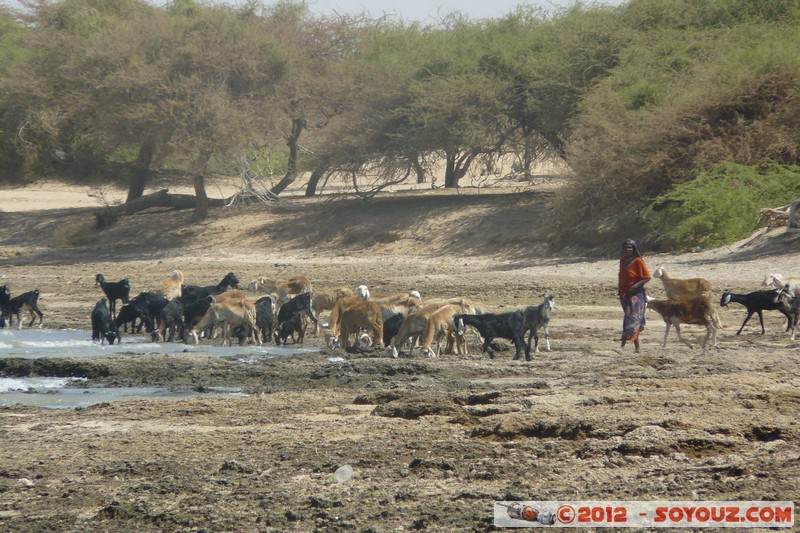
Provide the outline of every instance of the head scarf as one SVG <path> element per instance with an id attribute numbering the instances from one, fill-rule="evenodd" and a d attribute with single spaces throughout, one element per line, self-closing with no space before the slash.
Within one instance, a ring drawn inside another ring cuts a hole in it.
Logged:
<path id="1" fill-rule="evenodd" d="M 634 257 L 641 257 L 641 254 L 639 248 L 637 244 L 634 240 L 629 238 L 624 241 L 623 242 L 621 246 L 624 254 L 624 250 L 625 246 L 629 245 L 633 246 L 633 253 Z"/>

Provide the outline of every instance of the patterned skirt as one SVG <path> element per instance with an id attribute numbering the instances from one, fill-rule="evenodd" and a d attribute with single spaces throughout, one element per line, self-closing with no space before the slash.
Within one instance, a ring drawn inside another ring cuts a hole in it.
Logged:
<path id="1" fill-rule="evenodd" d="M 646 297 L 644 291 L 628 295 L 623 301 L 624 318 L 623 325 L 622 339 L 630 341 L 637 340 L 640 330 L 644 328 L 645 322 Z"/>

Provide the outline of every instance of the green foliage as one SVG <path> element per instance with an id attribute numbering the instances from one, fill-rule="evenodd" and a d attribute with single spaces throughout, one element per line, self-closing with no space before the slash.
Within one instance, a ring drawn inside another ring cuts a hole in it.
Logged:
<path id="1" fill-rule="evenodd" d="M 784 23 L 796 21 L 800 18 L 800 7 L 795 0 L 630 0 L 622 9 L 622 18 L 630 27 L 646 31 L 657 29 L 672 28 L 686 30 L 694 30 L 708 28 L 732 27 L 745 23 Z"/>
<path id="2" fill-rule="evenodd" d="M 643 108 L 654 106 L 660 101 L 664 88 L 649 80 L 640 80 L 627 87 L 623 88 L 620 92 L 620 96 L 624 104 L 626 109 L 633 111 Z"/>
<path id="3" fill-rule="evenodd" d="M 800 117 L 800 20 L 796 9 L 775 10 L 767 23 L 762 13 L 746 16 L 748 2 L 696 2 L 692 0 L 670 0 L 662 11 L 659 3 L 642 0 L 620 7 L 620 16 L 629 23 L 633 15 L 667 18 L 644 26 L 645 30 L 631 34 L 630 44 L 621 51 L 619 65 L 583 97 L 575 121 L 567 158 L 576 176 L 560 200 L 566 216 L 563 238 L 590 246 L 602 239 L 619 237 L 631 223 L 645 226 L 641 213 L 654 199 L 695 178 L 697 171 L 729 162 L 754 167 L 775 163 L 792 165 L 800 158 L 800 131 L 796 126 Z M 739 14 L 723 24 L 712 24 L 714 6 L 729 8 Z M 644 5 L 653 9 L 636 11 Z M 592 223 L 602 218 L 603 224 Z"/>
<path id="4" fill-rule="evenodd" d="M 512 153 L 529 168 L 542 153 L 566 156 L 575 176 L 561 200 L 563 226 L 581 243 L 591 244 L 642 220 L 643 208 L 695 179 L 697 171 L 731 163 L 760 168 L 768 163 L 795 164 L 800 158 L 800 5 L 796 0 L 631 0 L 619 6 L 582 2 L 552 12 L 524 5 L 497 19 L 474 21 L 456 12 L 443 17 L 434 25 L 408 24 L 386 17 L 371 21 L 365 16 L 312 16 L 304 0 L 282 0 L 269 6 L 249 0 L 234 8 L 201 0 L 172 0 L 159 6 L 144 0 L 66 0 L 33 3 L 25 19 L 0 11 L 0 180 L 31 179 L 50 173 L 100 178 L 134 177 L 169 168 L 196 175 L 208 172 L 233 173 L 246 147 L 266 147 L 253 163 L 280 173 L 303 175 L 308 169 L 359 173 L 371 168 L 384 178 L 447 156 L 446 184 L 452 185 L 478 161 Z M 685 212 L 665 208 L 676 228 Z"/>
<path id="5" fill-rule="evenodd" d="M 759 209 L 788 204 L 800 197 L 800 166 L 784 166 L 773 164 L 760 167 L 753 167 L 729 163 L 719 165 L 706 172 L 701 172 L 694 180 L 673 187 L 669 192 L 654 199 L 645 213 L 668 245 L 687 248 L 700 245 L 711 247 L 741 239 L 759 227 Z"/>

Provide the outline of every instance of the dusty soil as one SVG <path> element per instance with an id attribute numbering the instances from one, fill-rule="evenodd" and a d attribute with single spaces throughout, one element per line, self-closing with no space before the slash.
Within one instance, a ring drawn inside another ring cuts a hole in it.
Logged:
<path id="1" fill-rule="evenodd" d="M 515 190 L 385 194 L 371 200 L 290 198 L 268 206 L 244 206 L 213 212 L 208 220 L 192 225 L 188 211 L 156 210 L 128 217 L 112 228 L 95 231 L 91 207 L 43 209 L 0 211 L 2 279 L 15 294 L 39 287 L 47 327 L 88 329 L 90 309 L 101 296 L 93 277 L 100 271 L 109 280 L 128 277 L 135 293 L 152 288 L 175 268 L 183 269 L 188 283 L 213 284 L 230 270 L 244 281 L 260 275 L 306 274 L 318 288 L 369 284 L 375 294 L 416 288 L 425 297 L 465 295 L 504 310 L 538 303 L 545 292 L 557 295 L 551 327 L 553 351 L 536 354 L 532 362 L 512 361 L 508 350 L 491 360 L 482 358 L 473 340 L 468 356 L 386 358 L 381 350 L 353 353 L 325 350 L 321 337 L 307 336 L 317 354 L 242 362 L 235 347 L 223 358 L 194 354 L 137 353 L 80 360 L 0 360 L 0 375 L 85 376 L 95 385 L 239 386 L 252 394 L 242 398 L 203 397 L 177 402 L 155 400 L 108 403 L 74 411 L 18 407 L 0 409 L 0 531 L 492 531 L 494 500 L 800 500 L 800 341 L 791 342 L 778 313 L 765 314 L 766 335 L 752 322 L 736 337 L 745 312 L 739 305 L 718 309 L 725 326 L 715 349 L 690 349 L 671 337 L 663 349 L 663 321 L 650 315 L 640 355 L 618 348 L 622 314 L 615 300 L 617 242 L 603 244 L 590 256 L 559 253 L 547 243 L 555 215 L 547 209 L 551 191 L 545 186 Z M 651 268 L 663 264 L 674 277 L 707 277 L 718 295 L 725 287 L 742 293 L 757 289 L 767 271 L 799 275 L 799 235 L 775 228 L 729 247 L 683 255 L 644 256 Z M 353 479 L 337 484 L 332 473 L 345 463 L 353 466 Z M 698 344 L 705 332 L 686 325 L 684 335 Z M 655 279 L 649 293 L 659 298 L 664 292 Z"/>

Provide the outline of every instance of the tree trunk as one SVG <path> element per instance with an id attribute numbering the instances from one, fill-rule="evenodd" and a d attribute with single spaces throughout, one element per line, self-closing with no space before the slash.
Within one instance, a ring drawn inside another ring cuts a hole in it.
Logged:
<path id="1" fill-rule="evenodd" d="M 325 174 L 329 168 L 327 163 L 319 165 L 315 168 L 311 175 L 308 183 L 306 188 L 305 195 L 307 197 L 312 197 L 316 195 L 317 189 L 319 182 Z"/>
<path id="2" fill-rule="evenodd" d="M 155 142 L 151 139 L 141 144 L 137 158 L 135 162 L 132 175 L 130 180 L 128 194 L 125 202 L 130 202 L 138 198 L 142 197 L 150 174 L 150 169 L 155 153 Z"/>
<path id="3" fill-rule="evenodd" d="M 457 152 L 451 153 L 447 152 L 446 157 L 445 188 L 458 188 L 459 180 L 466 175 L 472 162 L 477 155 L 477 152 L 470 152 L 464 153 L 459 156 Z"/>
<path id="4" fill-rule="evenodd" d="M 417 179 L 417 183 L 421 184 L 426 182 L 426 175 L 424 167 L 420 164 L 418 156 L 411 159 L 411 163 L 416 173 Z"/>
<path id="5" fill-rule="evenodd" d="M 306 124 L 305 118 L 294 118 L 292 122 L 292 132 L 287 141 L 290 151 L 287 166 L 287 172 L 280 182 L 269 191 L 276 196 L 277 196 L 287 188 L 291 184 L 295 181 L 298 171 L 298 161 L 299 139 Z"/>
<path id="6" fill-rule="evenodd" d="M 450 187 L 454 187 L 455 163 L 455 155 L 448 152 L 446 152 L 445 185 L 446 188 Z"/>
<path id="7" fill-rule="evenodd" d="M 196 202 L 194 213 L 192 219 L 194 221 L 205 219 L 208 215 L 209 207 L 209 200 L 205 189 L 204 180 L 204 174 L 196 174 L 194 178 L 194 187 Z"/>
<path id="8" fill-rule="evenodd" d="M 205 188 L 205 176 L 211 155 L 210 153 L 201 153 L 194 175 L 193 181 L 196 200 L 195 210 L 192 219 L 194 221 L 205 219 L 208 215 L 209 205 L 209 200 Z"/>
<path id="9" fill-rule="evenodd" d="M 131 215 L 150 208 L 161 207 L 166 207 L 178 209 L 185 208 L 194 208 L 198 202 L 195 196 L 184 194 L 169 194 L 167 189 L 162 189 L 153 193 L 142 196 L 132 201 L 123 204 L 106 207 L 99 209 L 94 212 L 97 227 L 102 228 L 112 225 L 121 217 L 125 215 Z M 225 205 L 225 199 L 208 199 L 208 205 L 220 207 Z"/>
<path id="10" fill-rule="evenodd" d="M 788 223 L 789 228 L 800 229 L 800 198 L 790 205 Z"/>

